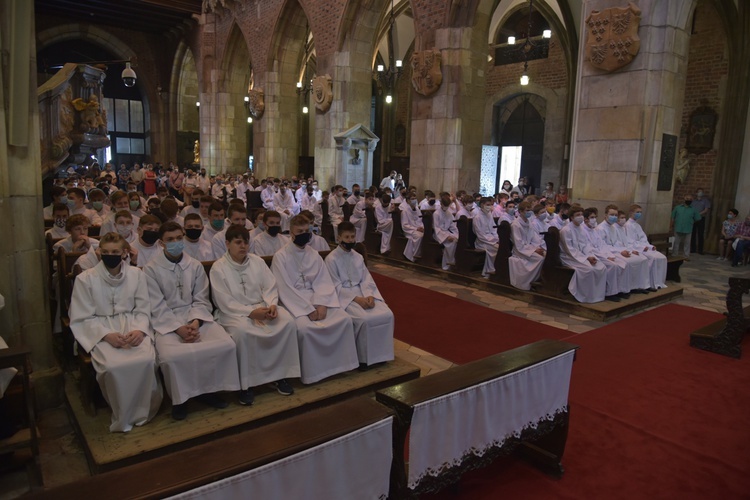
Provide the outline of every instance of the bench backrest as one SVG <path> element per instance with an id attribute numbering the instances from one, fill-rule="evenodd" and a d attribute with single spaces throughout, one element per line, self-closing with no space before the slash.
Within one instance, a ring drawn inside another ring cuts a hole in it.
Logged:
<path id="1" fill-rule="evenodd" d="M 546 255 L 543 266 L 545 268 L 552 268 L 562 266 L 562 263 L 560 257 L 561 250 L 560 249 L 560 233 L 559 229 L 553 226 L 550 226 L 544 235 L 544 239 L 547 247 Z"/>

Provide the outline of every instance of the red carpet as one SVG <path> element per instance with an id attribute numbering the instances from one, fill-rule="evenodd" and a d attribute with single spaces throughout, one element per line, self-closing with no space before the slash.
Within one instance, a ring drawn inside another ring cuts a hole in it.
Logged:
<path id="1" fill-rule="evenodd" d="M 464 476 L 458 491 L 445 491 L 427 498 L 494 499 L 498 498 L 631 499 L 638 498 L 659 499 L 750 498 L 750 427 L 747 423 L 750 410 L 750 339 L 744 339 L 745 357 L 738 361 L 688 347 L 689 332 L 722 318 L 719 314 L 671 304 L 617 322 L 578 336 L 482 307 L 440 294 L 378 275 L 378 286 L 397 317 L 395 337 L 460 364 L 543 338 L 565 338 L 581 346 L 574 365 L 571 392 L 571 425 L 564 461 L 566 474 L 558 481 L 519 461 L 510 458 Z"/>
<path id="2" fill-rule="evenodd" d="M 453 362 L 461 364 L 543 339 L 561 339 L 568 336 L 570 332 L 497 311 L 417 286 L 402 282 L 376 273 L 372 273 L 380 291 L 396 318 L 395 338 Z"/>

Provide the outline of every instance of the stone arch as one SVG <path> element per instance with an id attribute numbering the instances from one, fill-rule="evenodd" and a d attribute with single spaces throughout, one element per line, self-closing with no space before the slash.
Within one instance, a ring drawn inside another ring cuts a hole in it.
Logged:
<path id="1" fill-rule="evenodd" d="M 221 61 L 220 77 L 217 86 L 216 102 L 213 111 L 219 125 L 216 140 L 217 155 L 216 160 L 223 172 L 245 172 L 248 166 L 249 142 L 249 126 L 244 98 L 247 94 L 252 72 L 252 65 L 247 43 L 243 32 L 235 21 L 232 25 Z"/>
<path id="2" fill-rule="evenodd" d="M 254 123 L 255 150 L 259 163 L 259 175 L 290 176 L 297 174 L 299 159 L 299 140 L 301 113 L 300 97 L 296 94 L 296 84 L 303 61 L 306 29 L 309 25 L 308 18 L 299 0 L 287 0 L 280 12 L 273 33 L 266 63 L 265 84 L 265 95 L 266 109 L 264 117 Z"/>
<path id="3" fill-rule="evenodd" d="M 170 129 L 174 131 L 173 146 L 170 157 L 175 159 L 178 164 L 183 165 L 193 163 L 193 150 L 194 140 L 199 139 L 200 123 L 200 115 L 195 103 L 200 100 L 200 82 L 195 59 L 191 49 L 183 39 L 178 45 L 173 62 L 170 79 L 169 96 L 169 109 L 173 111 L 169 115 Z"/>

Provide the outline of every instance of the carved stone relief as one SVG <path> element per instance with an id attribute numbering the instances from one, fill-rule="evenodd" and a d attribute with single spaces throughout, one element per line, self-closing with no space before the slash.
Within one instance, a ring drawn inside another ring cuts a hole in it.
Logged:
<path id="1" fill-rule="evenodd" d="M 585 49 L 586 53 L 586 59 L 595 67 L 609 72 L 614 71 L 630 63 L 638 53 L 640 48 L 640 39 L 637 34 L 641 17 L 641 10 L 631 2 L 626 8 L 615 7 L 599 11 L 593 10 L 585 21 L 587 36 Z"/>
<path id="2" fill-rule="evenodd" d="M 327 74 L 322 76 L 318 76 L 312 79 L 313 98 L 317 109 L 323 113 L 327 112 L 330 108 L 333 99 L 332 86 L 332 79 L 330 75 Z"/>
<path id="3" fill-rule="evenodd" d="M 441 65 L 442 57 L 439 49 L 435 48 L 429 50 L 414 52 L 411 59 L 412 79 L 412 84 L 416 92 L 422 95 L 427 96 L 434 94 L 439 88 L 442 82 L 442 70 Z"/>

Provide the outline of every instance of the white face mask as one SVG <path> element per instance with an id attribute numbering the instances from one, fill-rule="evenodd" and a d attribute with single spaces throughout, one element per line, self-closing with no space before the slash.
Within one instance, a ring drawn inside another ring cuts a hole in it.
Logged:
<path id="1" fill-rule="evenodd" d="M 597 226 L 597 219 L 595 218 L 589 218 L 587 222 L 588 222 L 589 227 L 594 228 Z"/>
<path id="2" fill-rule="evenodd" d="M 483 207 L 482 205 L 482 210 L 485 214 L 489 214 L 492 210 L 492 206 L 490 205 L 484 205 Z"/>
<path id="3" fill-rule="evenodd" d="M 576 225 L 580 225 L 584 221 L 584 217 L 581 215 L 573 217 L 573 220 Z"/>

